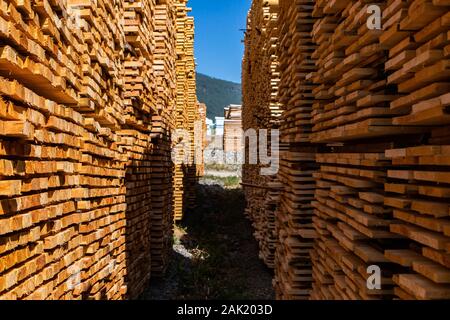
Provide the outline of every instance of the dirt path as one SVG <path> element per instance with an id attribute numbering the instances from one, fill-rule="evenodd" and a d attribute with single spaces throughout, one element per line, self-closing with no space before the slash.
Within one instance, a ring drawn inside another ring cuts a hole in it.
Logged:
<path id="1" fill-rule="evenodd" d="M 200 185 L 198 189 L 198 208 L 194 211 L 187 215 L 186 219 L 176 228 L 173 258 L 166 277 L 161 280 L 153 280 L 148 290 L 141 298 L 146 299 L 160 300 L 183 299 L 188 300 L 199 299 L 274 299 L 272 284 L 272 273 L 261 261 L 258 257 L 258 247 L 253 237 L 251 225 L 244 216 L 243 212 L 245 205 L 244 197 L 240 189 L 226 189 L 218 185 Z"/>

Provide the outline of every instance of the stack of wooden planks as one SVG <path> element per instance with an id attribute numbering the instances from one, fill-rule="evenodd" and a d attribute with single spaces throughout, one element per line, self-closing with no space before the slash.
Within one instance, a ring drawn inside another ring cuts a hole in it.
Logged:
<path id="1" fill-rule="evenodd" d="M 388 74 L 387 83 L 397 86 L 398 97 L 390 103 L 390 109 L 398 114 L 393 120 L 394 126 L 421 126 L 425 133 L 418 142 L 410 139 L 402 146 L 397 145 L 385 151 L 385 155 L 391 162 L 385 185 L 385 194 L 384 205 L 392 209 L 394 221 L 390 224 L 390 231 L 408 240 L 394 249 L 385 251 L 385 258 L 399 266 L 393 278 L 396 286 L 394 290 L 396 296 L 401 299 L 450 299 L 450 241 L 449 216 L 450 212 L 448 188 L 450 183 L 449 158 L 450 139 L 448 127 L 450 120 L 448 109 L 450 105 L 450 3 L 446 1 L 387 1 L 386 9 L 383 15 L 384 32 L 380 37 L 380 42 L 387 50 L 388 58 L 385 64 L 385 69 Z"/>
<path id="2" fill-rule="evenodd" d="M 151 252 L 152 276 L 163 276 L 168 265 L 172 241 L 173 207 L 173 188 L 172 184 L 173 166 L 171 158 L 171 130 L 176 127 L 174 114 L 175 106 L 175 89 L 176 85 L 175 72 L 176 55 L 175 51 L 176 15 L 174 1 L 166 1 L 156 3 L 154 20 L 155 30 L 155 44 L 153 58 L 153 72 L 155 77 L 156 91 L 155 99 L 156 111 L 152 116 L 151 138 L 154 146 L 151 152 L 151 195 L 152 206 L 151 237 Z"/>
<path id="3" fill-rule="evenodd" d="M 423 122 L 419 113 L 412 115 L 413 104 L 418 103 L 422 110 L 443 110 L 446 104 L 440 100 L 434 104 L 427 100 L 444 93 L 446 76 L 429 70 L 426 65 L 445 65 L 445 58 L 432 50 L 444 47 L 447 42 L 438 34 L 450 30 L 439 22 L 440 29 L 425 28 L 426 24 L 448 12 L 448 3 L 433 5 L 431 1 L 380 1 L 376 3 L 383 15 L 382 30 L 370 30 L 367 25 L 369 4 L 357 1 L 332 2 L 316 2 L 314 14 L 319 18 L 312 33 L 318 48 L 314 54 L 319 71 L 313 76 L 318 85 L 315 94 L 313 141 L 320 143 L 340 142 L 327 153 L 317 155 L 317 161 L 321 166 L 320 172 L 316 174 L 317 182 L 315 209 L 315 226 L 319 234 L 312 256 L 315 282 L 312 299 L 381 299 L 418 297 L 428 299 L 435 288 L 418 277 L 398 273 L 413 260 L 415 256 L 409 250 L 418 244 L 405 242 L 408 232 L 394 219 L 420 219 L 417 213 L 408 214 L 408 201 L 396 193 L 408 193 L 410 189 L 401 179 L 409 180 L 408 172 L 392 169 L 396 164 L 411 165 L 420 164 L 402 157 L 404 149 L 397 150 L 395 146 L 414 146 L 426 144 L 428 125 L 442 125 L 446 120 L 434 121 L 432 112 L 424 111 Z M 373 265 L 381 269 L 381 288 L 369 288 L 367 282 Z M 420 30 L 423 38 L 413 39 L 413 30 Z M 421 9 L 427 11 L 421 19 L 416 16 Z M 397 156 L 403 159 L 392 161 Z"/>
<path id="4" fill-rule="evenodd" d="M 104 5 L 83 4 L 74 8 L 70 3 L 33 1 L 2 1 L 0 6 L 2 46 L 0 50 L 2 109 L 0 125 L 1 162 L 10 169 L 2 170 L 1 259 L 9 262 L 1 265 L 0 296 L 6 299 L 32 298 L 37 299 L 122 298 L 126 293 L 125 229 L 126 193 L 124 186 L 126 156 L 118 144 L 120 137 L 112 131 L 118 129 L 122 99 L 117 67 L 121 65 L 120 48 L 111 48 L 111 44 L 125 40 L 118 22 L 107 25 L 106 20 L 121 21 Z M 84 18 L 91 15 L 97 17 L 98 23 L 93 27 Z M 89 46 L 89 40 L 97 36 L 99 47 Z"/>
<path id="5" fill-rule="evenodd" d="M 242 105 L 237 105 L 232 104 L 224 108 L 223 150 L 227 158 L 227 162 L 233 160 L 237 162 L 243 151 L 243 144 L 242 140 L 243 136 L 242 123 Z"/>
<path id="6" fill-rule="evenodd" d="M 316 299 L 361 299 L 384 298 L 392 297 L 393 291 L 393 286 L 391 274 L 392 267 L 384 256 L 384 250 L 390 248 L 391 243 L 399 237 L 389 231 L 392 210 L 383 206 L 383 187 L 386 177 L 386 168 L 389 163 L 384 154 L 384 145 L 376 146 L 372 145 L 369 153 L 365 143 L 359 144 L 354 143 L 350 146 L 335 148 L 332 153 L 322 153 L 317 155 L 317 161 L 320 165 L 320 171 L 315 174 L 317 181 L 317 186 L 314 205 L 314 223 L 319 236 L 316 241 L 312 257 L 314 268 L 314 291 L 311 298 Z M 368 269 L 372 265 L 377 265 L 382 269 L 381 289 L 372 290 L 367 287 Z M 380 151 L 376 152 L 378 146 Z"/>
<path id="7" fill-rule="evenodd" d="M 0 0 L 0 260 L 0 299 L 120 299 L 138 297 L 147 285 L 151 272 L 163 273 L 171 245 L 173 216 L 172 193 L 171 130 L 175 129 L 175 63 L 177 59 L 175 48 L 175 5 L 172 1 L 156 2 L 152 0 L 78 1 Z M 198 112 L 195 102 L 192 112 Z"/>
<path id="8" fill-rule="evenodd" d="M 385 206 L 391 208 L 395 220 L 390 223 L 390 231 L 410 240 L 397 248 L 385 251 L 385 258 L 400 266 L 393 279 L 396 285 L 394 290 L 397 297 L 403 299 L 450 299 L 450 266 L 449 262 L 450 228 L 449 214 L 450 210 L 449 197 L 449 145 L 428 144 L 419 146 L 398 149 L 386 150 L 386 157 L 392 161 L 392 167 L 388 172 L 388 181 L 385 185 L 386 196 L 384 200 Z"/>
<path id="9" fill-rule="evenodd" d="M 318 1 L 315 7 L 315 14 L 323 17 L 316 23 L 313 33 L 315 41 L 319 47 L 314 54 L 317 65 L 320 69 L 314 77 L 318 86 L 315 91 L 316 101 L 313 114 L 314 127 L 313 140 L 317 142 L 339 142 L 395 135 L 403 135 L 421 132 L 422 128 L 399 126 L 393 125 L 393 118 L 398 114 L 398 110 L 389 108 L 389 102 L 399 97 L 395 88 L 386 76 L 384 67 L 387 57 L 383 45 L 380 41 L 381 30 L 369 30 L 366 23 L 370 17 L 368 10 L 369 4 L 356 1 L 347 1 L 336 3 L 327 3 L 323 1 Z M 376 4 L 383 10 L 385 6 L 384 2 Z"/>
<path id="10" fill-rule="evenodd" d="M 311 113 L 313 102 L 313 96 L 312 91 L 314 87 L 310 75 L 316 69 L 312 55 L 315 47 L 312 41 L 311 33 L 315 20 L 312 16 L 313 8 L 313 1 L 298 0 L 294 1 L 280 0 L 280 13 L 278 27 L 280 37 L 278 49 L 279 55 L 280 88 L 278 98 L 282 106 L 281 142 L 288 147 L 280 153 L 280 159 L 279 179 L 283 185 L 281 196 L 280 207 L 277 213 L 277 226 L 278 242 L 276 254 L 275 285 L 277 299 L 308 299 L 312 286 L 312 272 L 310 254 L 316 234 L 312 222 L 314 192 L 315 186 L 313 175 L 316 169 L 315 158 L 316 147 L 311 142 Z"/>
<path id="11" fill-rule="evenodd" d="M 196 134 L 195 130 L 201 130 L 202 126 L 201 125 L 196 128 L 196 122 L 200 120 L 199 109 L 199 105 L 196 94 L 196 77 L 194 51 L 194 38 L 195 30 L 193 17 L 187 17 L 185 21 L 185 50 L 184 59 L 186 63 L 186 82 L 185 93 L 186 97 L 187 123 L 186 123 L 190 138 L 190 158 L 185 173 L 186 179 L 184 183 L 185 186 L 184 199 L 185 206 L 184 213 L 195 208 L 196 186 L 198 181 L 197 170 L 197 161 L 201 166 L 201 159 L 195 159 L 202 147 L 200 141 L 196 141 Z M 201 132 L 197 132 L 197 135 L 201 135 Z"/>
<path id="12" fill-rule="evenodd" d="M 267 141 L 267 147 L 270 151 L 270 130 L 278 129 L 281 110 L 276 98 L 278 90 L 279 76 L 277 72 L 278 60 L 276 49 L 278 40 L 277 24 L 278 16 L 278 1 L 261 1 L 254 1 L 248 15 L 245 39 L 245 54 L 243 60 L 242 82 L 243 90 L 242 125 L 247 142 L 245 151 L 247 159 L 253 158 L 258 161 L 258 153 L 266 151 L 259 149 L 256 136 L 252 137 L 250 135 L 264 134 Z M 260 248 L 260 256 L 267 266 L 274 268 L 275 253 L 277 236 L 275 230 L 275 213 L 278 207 L 281 186 L 277 179 L 277 175 L 261 175 L 261 169 L 267 165 L 256 161 L 252 163 L 246 162 L 243 166 L 243 187 L 247 201 L 246 214 L 252 222 Z M 236 147 L 232 140 L 230 150 Z M 267 137 L 263 130 L 268 130 Z"/>
<path id="13" fill-rule="evenodd" d="M 274 282 L 279 299 L 450 299 L 449 231 L 450 149 L 449 111 L 450 3 L 446 1 L 424 0 L 346 1 L 280 1 L 278 23 L 278 55 L 280 78 L 278 101 L 282 107 L 281 136 L 288 149 L 281 152 L 281 165 L 279 177 L 283 189 L 275 215 L 278 239 Z M 244 58 L 243 74 L 249 79 L 258 75 Z M 373 5 L 381 11 L 381 29 L 371 27 L 375 13 Z M 369 284 L 373 270 L 380 270 L 380 289 Z M 254 95 L 254 89 L 243 82 L 244 97 Z M 246 42 L 246 51 L 253 44 Z M 262 178 L 255 175 L 253 182 Z"/>
<path id="14" fill-rule="evenodd" d="M 176 53 L 179 57 L 176 61 L 176 108 L 175 114 L 176 128 L 180 130 L 180 135 L 174 143 L 181 141 L 181 148 L 177 154 L 178 158 L 175 160 L 173 178 L 173 194 L 174 216 L 175 221 L 179 221 L 183 218 L 185 206 L 184 199 L 185 168 L 190 160 L 185 153 L 191 150 L 186 150 L 184 143 L 185 139 L 190 139 L 187 122 L 187 105 L 186 88 L 187 84 L 186 53 L 186 41 L 187 35 L 186 29 L 187 9 L 184 5 L 184 1 L 180 0 L 176 2 Z"/>
<path id="15" fill-rule="evenodd" d="M 393 123 L 396 127 L 405 126 L 411 127 L 418 126 L 438 126 L 448 124 L 450 119 L 446 109 L 449 104 L 449 85 L 448 80 L 450 76 L 449 58 L 449 21 L 450 17 L 448 1 L 387 1 L 385 11 L 383 15 L 384 31 L 380 37 L 380 44 L 387 49 L 388 58 L 384 68 L 388 75 L 386 80 L 388 84 L 396 86 L 399 95 L 390 103 L 390 110 L 396 114 Z M 425 128 L 426 133 L 430 130 Z"/>
<path id="16" fill-rule="evenodd" d="M 183 219 L 185 213 L 190 209 L 192 209 L 195 202 L 195 187 L 198 181 L 197 168 L 197 160 L 200 167 L 202 164 L 202 157 L 194 156 L 200 152 L 202 146 L 199 140 L 195 146 L 196 139 L 195 135 L 196 123 L 198 120 L 200 124 L 197 128 L 200 132 L 204 127 L 201 122 L 206 123 L 206 118 L 200 118 L 199 104 L 196 97 L 196 80 L 194 50 L 194 19 L 187 15 L 190 9 L 186 7 L 187 0 L 177 0 L 176 5 L 176 52 L 177 56 L 176 67 L 176 113 L 175 120 L 178 133 L 174 142 L 180 148 L 175 163 L 173 182 L 174 188 L 173 199 L 174 197 L 174 205 L 175 221 L 179 221 Z M 201 136 L 202 132 L 196 133 Z"/>
<path id="17" fill-rule="evenodd" d="M 324 1 L 316 1 L 313 15 L 319 18 L 315 24 L 312 34 L 317 47 L 313 55 L 319 70 L 311 76 L 317 86 L 314 90 L 313 125 L 312 140 L 319 143 L 336 142 L 348 142 L 344 145 L 338 145 L 325 153 L 318 153 L 316 159 L 321 168 L 315 175 L 317 182 L 314 206 L 314 224 L 318 234 L 312 256 L 313 263 L 314 289 L 311 299 L 365 299 L 390 297 L 392 293 L 392 283 L 387 262 L 383 254 L 387 240 L 397 237 L 389 231 L 391 211 L 382 206 L 383 192 L 387 162 L 384 156 L 384 146 L 366 139 L 401 132 L 401 128 L 390 127 L 392 114 L 387 104 L 396 95 L 383 78 L 385 55 L 378 39 L 381 30 L 368 30 L 366 22 L 368 18 L 367 4 L 360 1 L 347 1 L 331 3 Z M 374 264 L 383 267 L 382 291 L 367 289 L 368 267 Z"/>
<path id="18" fill-rule="evenodd" d="M 127 158 L 125 184 L 127 194 L 126 229 L 127 269 L 128 296 L 137 297 L 146 287 L 150 279 L 152 263 L 151 259 L 152 255 L 151 248 L 157 244 L 152 242 L 152 171 L 151 156 L 154 146 L 149 137 L 151 130 L 151 117 L 155 110 L 155 101 L 154 87 L 155 79 L 153 71 L 153 57 L 151 53 L 155 44 L 155 26 L 153 21 L 155 5 L 152 1 L 124 1 L 124 29 L 126 40 L 128 45 L 124 50 L 125 59 L 123 63 L 125 111 L 126 128 L 122 127 L 118 134 L 123 142 L 123 149 L 128 152 Z M 164 237 L 159 233 L 158 238 Z"/>
<path id="19" fill-rule="evenodd" d="M 205 174 L 205 162 L 203 150 L 204 150 L 208 147 L 207 134 L 207 125 L 206 121 L 207 117 L 207 105 L 203 103 L 199 103 L 198 108 L 199 112 L 198 113 L 198 117 L 197 121 L 195 125 L 195 132 L 199 132 L 195 136 L 194 144 L 202 146 L 198 148 L 195 151 L 197 173 L 196 174 L 197 177 L 203 177 Z"/>

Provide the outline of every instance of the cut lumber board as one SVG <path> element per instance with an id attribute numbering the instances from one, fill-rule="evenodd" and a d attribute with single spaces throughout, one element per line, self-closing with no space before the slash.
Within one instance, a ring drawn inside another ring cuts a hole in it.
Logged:
<path id="1" fill-rule="evenodd" d="M 277 49 L 278 39 L 278 32 L 277 25 L 279 13 L 278 1 L 271 1 L 269 5 L 264 5 L 264 1 L 253 1 L 252 6 L 249 12 L 247 30 L 245 38 L 245 51 L 243 61 L 242 85 L 243 89 L 242 126 L 244 133 L 248 130 L 257 134 L 263 133 L 259 130 L 268 130 L 267 145 L 267 150 L 270 150 L 270 130 L 279 130 L 281 111 L 281 107 L 277 100 L 277 96 L 279 88 L 280 76 L 277 70 L 279 65 Z M 254 235 L 259 244 L 261 258 L 268 267 L 275 268 L 275 254 L 277 242 L 276 223 L 275 216 L 279 207 L 282 186 L 276 174 L 269 175 L 262 175 L 262 170 L 268 166 L 259 163 L 244 163 L 242 170 L 243 187 L 247 203 L 245 214 L 251 220 L 254 230 Z M 224 151 L 227 152 L 227 140 L 233 137 L 228 138 L 228 133 L 224 131 Z M 245 154 L 250 154 L 250 148 L 246 146 Z M 256 152 L 260 152 L 259 146 L 256 146 Z"/>

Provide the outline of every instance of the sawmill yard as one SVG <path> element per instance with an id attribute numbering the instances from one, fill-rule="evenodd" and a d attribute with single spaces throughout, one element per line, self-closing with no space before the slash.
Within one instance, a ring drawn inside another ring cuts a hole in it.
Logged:
<path id="1" fill-rule="evenodd" d="M 187 0 L 0 0 L 0 300 L 423 300 L 450 300 L 450 0 L 247 0 L 249 10 L 236 44 L 244 53 L 239 65 L 242 82 L 242 105 L 224 105 L 223 133 L 218 118 L 212 127 L 207 107 L 197 96 L 196 26 L 197 10 L 191 10 Z M 211 162 L 209 156 L 226 155 Z"/>

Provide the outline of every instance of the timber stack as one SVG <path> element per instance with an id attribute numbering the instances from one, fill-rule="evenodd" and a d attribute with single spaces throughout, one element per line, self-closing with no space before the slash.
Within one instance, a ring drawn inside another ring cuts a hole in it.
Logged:
<path id="1" fill-rule="evenodd" d="M 350 2 L 345 5 L 334 5 L 324 2 L 316 2 L 314 13 L 319 18 L 312 33 L 318 48 L 314 53 L 318 70 L 314 77 L 316 85 L 313 118 L 313 140 L 320 143 L 340 142 L 327 152 L 319 153 L 316 159 L 321 168 L 316 174 L 317 183 L 315 207 L 315 226 L 319 235 L 313 256 L 315 286 L 312 299 L 368 299 L 392 297 L 392 267 L 384 256 L 384 250 L 389 249 L 397 235 L 390 232 L 391 210 L 382 206 L 384 184 L 389 163 L 385 160 L 384 149 L 391 144 L 386 136 L 405 133 L 409 128 L 397 128 L 390 126 L 392 113 L 389 109 L 389 101 L 395 98 L 395 89 L 387 84 L 384 75 L 385 52 L 379 42 L 380 30 L 368 30 L 366 22 L 368 18 L 367 5 L 361 2 Z M 372 290 L 367 287 L 368 268 L 372 265 L 378 265 L 382 271 L 382 290 Z"/>
<path id="2" fill-rule="evenodd" d="M 195 181 L 197 183 L 199 178 L 205 176 L 205 163 L 204 154 L 203 150 L 204 150 L 208 147 L 207 136 L 207 125 L 206 121 L 207 117 L 207 105 L 203 103 L 198 103 L 198 113 L 195 124 L 194 133 L 196 133 L 194 137 L 194 143 L 201 148 L 196 148 L 194 154 L 196 161 L 196 167 L 197 169 Z"/>
<path id="3" fill-rule="evenodd" d="M 155 99 L 156 110 L 152 115 L 152 125 L 150 137 L 153 143 L 153 147 L 150 153 L 151 177 L 151 197 L 152 205 L 151 238 L 151 252 L 152 276 L 160 277 L 164 276 L 170 254 L 172 240 L 173 210 L 173 189 L 172 180 L 174 167 L 171 158 L 172 139 L 171 132 L 175 127 L 175 121 L 174 117 L 176 89 L 175 67 L 176 59 L 175 47 L 176 23 L 176 14 L 174 0 L 156 3 L 154 20 L 155 28 L 155 44 L 153 58 L 153 71 L 155 78 Z"/>
<path id="4" fill-rule="evenodd" d="M 283 190 L 276 214 L 278 239 L 275 272 L 275 282 L 278 299 L 450 299 L 450 293 L 450 217 L 450 133 L 449 129 L 450 85 L 450 2 L 429 0 L 389 1 L 285 1 L 280 0 L 278 52 L 280 79 L 278 102 L 282 105 L 281 140 L 289 145 L 288 151 L 282 152 L 279 176 Z M 372 26 L 378 7 L 381 14 L 381 29 Z M 369 283 L 373 273 L 380 271 L 379 283 Z M 254 93 L 244 85 L 244 97 Z"/>
<path id="5" fill-rule="evenodd" d="M 258 162 L 259 147 L 257 135 L 260 129 L 268 129 L 267 148 L 271 151 L 271 130 L 279 129 L 279 122 L 281 111 L 280 106 L 276 99 L 278 90 L 279 76 L 277 70 L 278 64 L 277 47 L 278 37 L 277 24 L 279 7 L 278 0 L 272 1 L 261 1 L 253 1 L 247 20 L 247 28 L 245 38 L 245 53 L 243 61 L 242 83 L 243 91 L 242 124 L 247 142 L 245 152 L 247 159 L 253 159 L 252 163 L 246 162 L 243 166 L 243 187 L 247 201 L 246 214 L 252 222 L 260 248 L 260 257 L 268 267 L 274 268 L 276 235 L 275 228 L 275 213 L 278 207 L 280 191 L 280 184 L 275 173 L 264 175 L 260 173 L 268 164 Z"/>
<path id="6" fill-rule="evenodd" d="M 311 143 L 311 132 L 312 128 L 311 117 L 313 102 L 313 92 L 314 85 L 310 76 L 316 69 L 312 55 L 315 47 L 312 41 L 311 33 L 315 20 L 312 16 L 313 6 L 313 1 L 296 1 L 280 0 L 280 13 L 278 26 L 280 37 L 278 49 L 279 55 L 280 88 L 278 98 L 283 110 L 281 128 L 281 143 L 286 144 L 287 148 L 281 152 L 280 161 L 279 178 L 283 186 L 280 202 L 280 208 L 277 213 L 277 226 L 278 242 L 276 254 L 275 283 L 277 298 L 282 299 L 305 299 L 309 297 L 312 285 L 312 271 L 310 255 L 313 245 L 315 234 L 312 222 L 313 209 L 312 204 L 314 197 L 315 183 L 313 175 L 316 169 L 315 158 L 316 146 Z"/>
<path id="7" fill-rule="evenodd" d="M 429 259 L 418 261 L 419 268 L 410 259 L 415 252 L 421 253 L 431 239 L 442 237 L 443 242 L 447 241 L 443 231 L 446 218 L 433 221 L 442 228 L 430 230 L 429 209 L 423 209 L 428 204 L 440 205 L 439 197 L 431 199 L 416 193 L 408 203 L 408 190 L 402 195 L 402 181 L 412 185 L 418 184 L 406 169 L 420 170 L 420 164 L 414 156 L 403 155 L 402 151 L 426 149 L 434 126 L 438 127 L 448 123 L 441 115 L 437 121 L 434 112 L 444 114 L 445 102 L 440 101 L 442 92 L 427 87 L 435 87 L 449 79 L 445 66 L 449 61 L 445 59 L 444 47 L 448 45 L 447 34 L 449 30 L 448 23 L 430 28 L 428 24 L 449 12 L 448 4 L 429 1 L 387 1 L 375 3 L 383 12 L 382 30 L 370 30 L 367 22 L 370 18 L 369 4 L 353 1 L 341 5 L 316 2 L 315 14 L 320 18 L 313 33 L 318 45 L 315 55 L 319 69 L 315 78 L 319 88 L 315 93 L 317 109 L 314 115 L 313 141 L 320 143 L 339 143 L 330 152 L 317 155 L 317 161 L 321 166 L 317 178 L 320 187 L 316 189 L 315 225 L 321 235 L 316 244 L 314 263 L 315 289 L 311 298 L 344 299 L 438 298 L 448 294 L 448 285 L 438 277 L 450 271 Z M 367 281 L 374 266 L 381 271 L 380 287 L 369 287 Z M 439 166 L 431 161 L 427 170 L 440 171 Z M 443 68 L 439 73 L 431 70 Z"/>
<path id="8" fill-rule="evenodd" d="M 396 115 L 392 121 L 394 126 L 419 127 L 423 132 L 419 139 L 406 138 L 403 143 L 385 151 L 385 156 L 391 163 L 384 189 L 385 193 L 384 205 L 393 211 L 393 220 L 390 224 L 390 231 L 406 241 L 385 252 L 386 259 L 395 264 L 397 268 L 393 275 L 395 297 L 402 299 L 450 299 L 450 217 L 449 191 L 450 183 L 450 128 L 450 3 L 446 1 L 413 1 L 397 3 L 388 0 L 383 21 L 386 29 L 380 37 L 380 42 L 388 51 L 385 69 L 388 74 L 387 83 L 396 86 L 398 97 L 390 103 L 390 108 Z"/>
<path id="9" fill-rule="evenodd" d="M 158 274 L 164 271 L 172 240 L 172 225 L 173 221 L 172 190 L 171 131 L 176 129 L 175 115 L 176 81 L 175 65 L 177 58 L 175 49 L 176 7 L 172 1 L 141 0 L 87 1 L 17 1 L 1 0 L 0 8 L 0 209 L 0 299 L 113 299 L 136 298 L 146 287 L 152 273 Z M 193 118 L 199 111 L 195 102 L 188 116 Z M 195 95 L 190 91 L 190 100 L 196 101 Z"/>
<path id="10" fill-rule="evenodd" d="M 185 174 L 186 176 L 184 194 L 183 192 L 185 206 L 183 214 L 187 214 L 187 210 L 191 210 L 194 208 L 195 200 L 195 188 L 198 181 L 197 170 L 196 166 L 197 162 L 201 165 L 201 141 L 197 138 L 202 134 L 198 131 L 196 136 L 195 129 L 200 117 L 199 110 L 199 105 L 196 94 L 196 77 L 194 51 L 194 36 L 195 30 L 193 17 L 186 17 L 185 24 L 185 51 L 184 58 L 186 62 L 186 82 L 185 93 L 186 97 L 187 129 L 189 133 L 189 137 L 190 153 L 188 163 Z"/>
<path id="11" fill-rule="evenodd" d="M 195 125 L 197 120 L 200 120 L 199 104 L 196 95 L 196 79 L 194 49 L 194 19 L 187 15 L 190 9 L 186 7 L 187 0 L 177 0 L 176 5 L 176 52 L 177 56 L 176 67 L 176 119 L 175 119 L 177 131 L 173 147 L 176 155 L 173 180 L 174 190 L 174 207 L 175 221 L 181 221 L 188 209 L 192 209 L 195 201 L 195 186 L 198 180 L 196 165 L 197 161 L 201 166 L 202 156 L 196 156 L 201 147 L 195 136 Z M 203 124 L 198 127 L 203 129 Z M 201 132 L 197 133 L 201 136 Z"/>
<path id="12" fill-rule="evenodd" d="M 124 1 L 124 32 L 128 46 L 124 48 L 124 107 L 126 111 L 126 126 L 117 133 L 125 142 L 122 147 L 127 153 L 125 184 L 127 193 L 126 228 L 126 246 L 129 259 L 127 266 L 128 289 L 129 296 L 136 297 L 144 290 L 150 278 L 152 263 L 151 259 L 152 253 L 150 249 L 158 244 L 151 242 L 152 214 L 151 207 L 152 203 L 151 182 L 152 175 L 151 154 L 153 147 L 152 141 L 148 138 L 151 133 L 151 117 L 155 112 L 156 107 L 154 91 L 155 80 L 153 70 L 154 57 L 152 53 L 155 43 L 155 25 L 152 19 L 156 8 L 153 1 L 144 0 L 139 2 Z"/>

